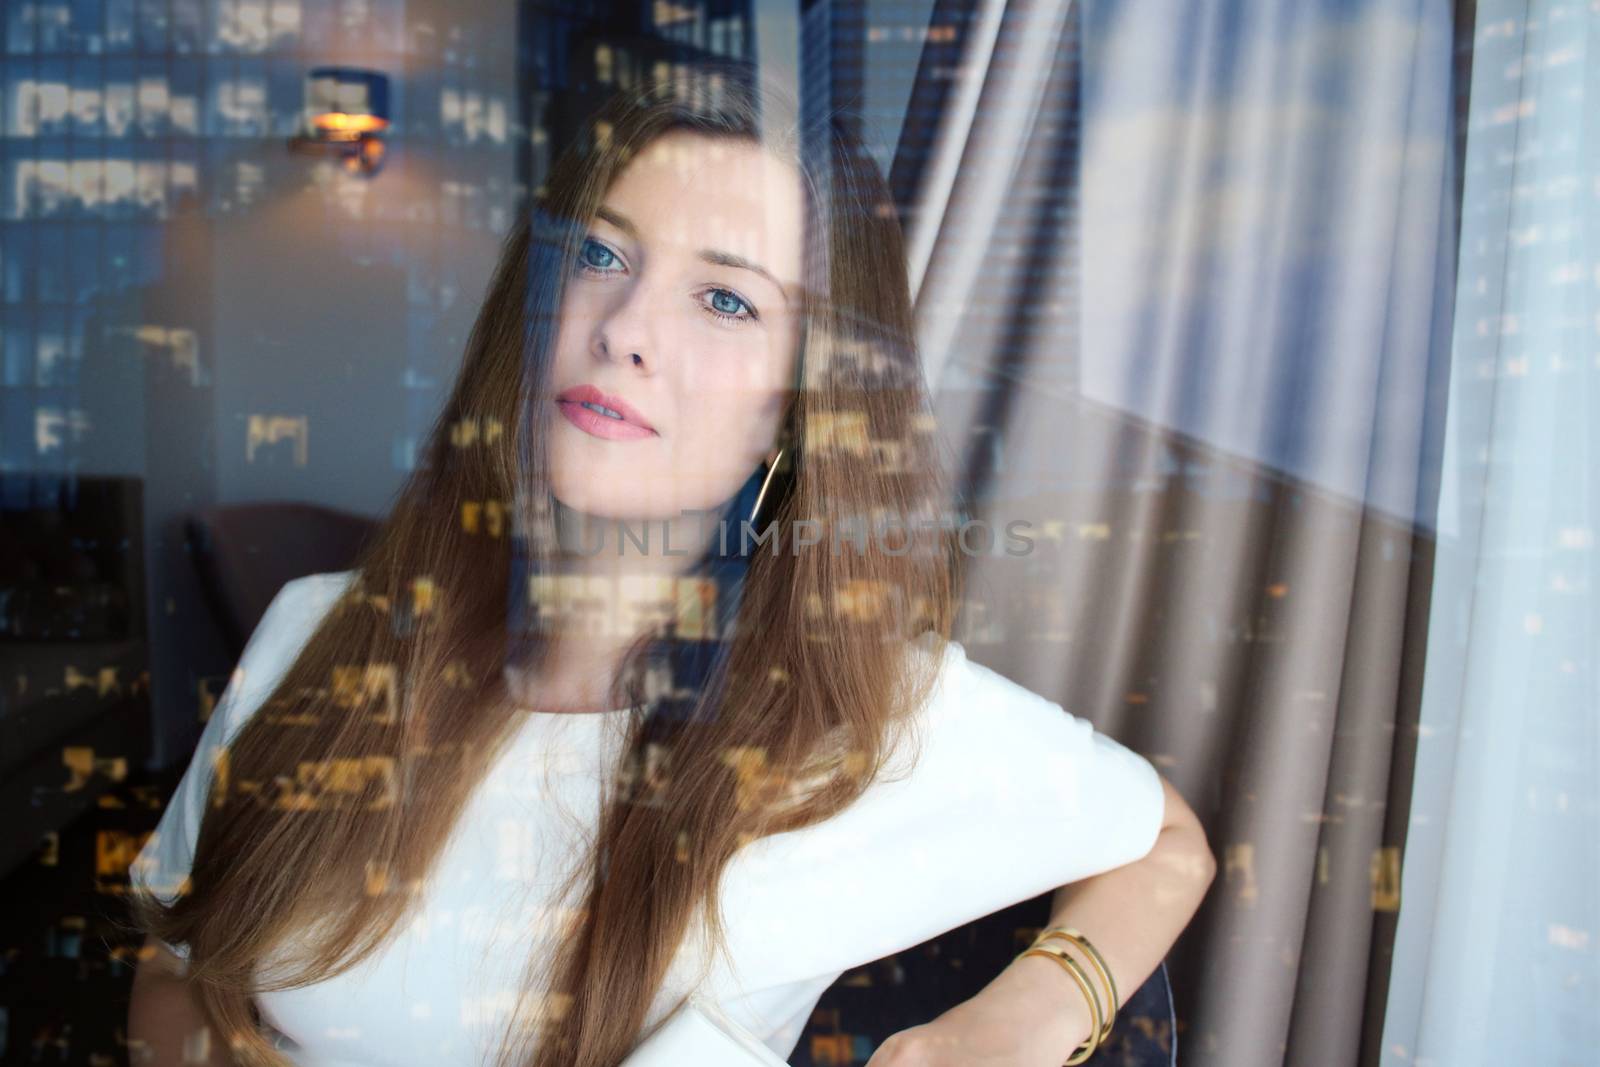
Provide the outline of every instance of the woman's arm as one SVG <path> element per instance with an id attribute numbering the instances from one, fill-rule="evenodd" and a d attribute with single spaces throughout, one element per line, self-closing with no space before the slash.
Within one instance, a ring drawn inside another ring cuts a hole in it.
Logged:
<path id="1" fill-rule="evenodd" d="M 192 994 L 184 977 L 186 963 L 155 939 L 147 937 L 133 981 L 128 1017 L 129 1061 L 132 1067 L 162 1067 L 197 1064 L 207 1067 L 234 1067 L 235 1062 L 225 1046 L 212 1032 L 201 1007 Z"/>
<path id="2" fill-rule="evenodd" d="M 1166 813 L 1153 850 L 1140 860 L 1056 889 L 1049 926 L 1069 926 L 1079 931 L 1099 951 L 1112 975 L 1120 1000 L 1128 999 L 1153 973 L 1193 917 L 1213 881 L 1218 866 L 1198 818 L 1169 781 L 1162 777 Z M 1091 1032 L 1093 1018 L 1079 986 L 1058 962 L 1035 955 L 1013 960 L 979 995 L 1004 999 L 1053 1033 L 1063 1061 Z M 1080 962 L 1102 1000 L 1107 996 L 1097 973 L 1081 951 L 1064 941 L 1051 939 Z"/>
<path id="3" fill-rule="evenodd" d="M 1165 800 L 1162 826 L 1153 847 L 1143 858 L 1056 889 L 1049 926 L 1073 926 L 1101 953 L 1122 999 L 1129 997 L 1152 974 L 1193 916 L 1214 879 L 1217 866 L 1198 819 L 1171 784 L 1160 777 Z M 889 1036 L 869 1060 L 866 1067 L 961 1067 L 980 1062 L 990 1067 L 1059 1067 L 1093 1030 L 1092 1013 L 1079 986 L 1058 962 L 1038 956 L 1016 958 L 980 992 L 929 1022 Z M 1104 1004 L 1106 993 L 1097 972 L 1075 947 L 1071 949 Z"/>

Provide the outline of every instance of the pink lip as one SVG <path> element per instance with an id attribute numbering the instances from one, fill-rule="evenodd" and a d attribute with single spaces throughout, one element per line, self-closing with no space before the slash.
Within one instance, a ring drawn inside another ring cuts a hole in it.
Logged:
<path id="1" fill-rule="evenodd" d="M 589 384 L 582 384 L 565 389 L 556 396 L 559 408 L 569 421 L 591 435 L 612 440 L 628 440 L 657 436 L 656 432 L 643 418 L 637 410 L 619 397 L 608 394 Z M 584 402 L 598 404 L 618 412 L 623 419 L 615 419 L 582 406 Z"/>
<path id="2" fill-rule="evenodd" d="M 622 416 L 621 422 L 629 422 L 652 432 L 656 429 L 635 406 L 617 396 L 591 386 L 587 383 L 580 386 L 569 386 L 554 396 L 559 400 L 570 400 L 574 403 L 596 403 L 604 408 L 609 408 Z M 611 419 L 614 423 L 619 419 Z"/>
<path id="3" fill-rule="evenodd" d="M 581 406 L 578 402 L 562 400 L 557 403 L 563 415 L 577 427 L 594 436 L 615 440 L 630 440 L 657 436 L 654 431 L 626 421 L 620 421 Z"/>

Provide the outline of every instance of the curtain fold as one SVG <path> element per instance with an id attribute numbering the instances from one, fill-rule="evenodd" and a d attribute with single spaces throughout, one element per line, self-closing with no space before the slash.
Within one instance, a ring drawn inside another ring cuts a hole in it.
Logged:
<path id="1" fill-rule="evenodd" d="M 1179 1059 L 1187 1064 L 1374 1063 L 1388 998 L 1426 649 L 1455 274 L 1459 26 L 1450 8 L 1417 2 L 1194 4 L 1094 0 L 1067 8 L 1047 62 L 1023 62 L 1056 12 L 1050 3 L 1003 2 L 991 44 L 975 32 L 947 98 L 978 100 L 973 118 L 952 121 L 909 209 L 911 254 L 928 256 L 916 302 L 939 434 L 959 473 L 956 507 L 996 529 L 1027 521 L 1033 551 L 968 558 L 969 594 L 957 632 L 971 655 L 1043 693 L 1149 757 L 1200 814 L 1220 861 L 1216 887 L 1167 960 L 1179 1014 Z M 959 159 L 959 173 L 942 181 L 939 159 Z M 973 25 L 995 8 L 974 3 Z"/>

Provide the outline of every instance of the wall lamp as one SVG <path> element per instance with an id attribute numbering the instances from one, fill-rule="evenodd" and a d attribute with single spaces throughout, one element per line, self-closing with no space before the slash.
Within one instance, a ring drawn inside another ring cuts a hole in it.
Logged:
<path id="1" fill-rule="evenodd" d="M 386 152 L 383 136 L 389 125 L 389 81 L 387 75 L 367 69 L 338 66 L 323 66 L 308 70 L 304 83 L 304 104 L 298 131 L 288 140 L 291 151 L 304 154 L 333 155 L 342 158 L 348 170 L 369 177 L 381 168 Z"/>

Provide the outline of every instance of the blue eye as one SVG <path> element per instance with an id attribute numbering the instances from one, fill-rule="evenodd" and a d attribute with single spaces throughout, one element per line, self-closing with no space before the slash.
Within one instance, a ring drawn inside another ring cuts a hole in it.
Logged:
<path id="1" fill-rule="evenodd" d="M 604 269 L 617 259 L 614 253 L 607 247 L 592 238 L 586 238 L 579 251 L 578 259 L 580 268 L 595 273 L 610 273 L 611 271 Z M 598 252 L 602 259 L 599 263 L 594 262 L 590 256 L 591 250 Z"/>
<path id="2" fill-rule="evenodd" d="M 721 322 L 732 324 L 752 322 L 760 319 L 759 313 L 748 301 L 730 289 L 714 287 L 703 291 L 702 295 L 709 294 L 712 301 L 700 305 L 706 312 Z M 586 237 L 578 251 L 576 268 L 579 272 L 591 276 L 625 273 L 625 269 L 612 269 L 620 266 L 620 257 L 608 247 L 592 237 Z"/>
<path id="3" fill-rule="evenodd" d="M 712 304 L 707 309 L 719 319 L 726 321 L 752 321 L 758 318 L 754 308 L 736 294 L 727 289 L 715 288 L 708 291 L 712 298 Z M 748 310 L 748 315 L 736 314 L 741 307 Z M 724 298 L 730 303 L 719 305 L 718 301 Z"/>

